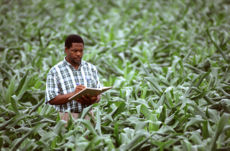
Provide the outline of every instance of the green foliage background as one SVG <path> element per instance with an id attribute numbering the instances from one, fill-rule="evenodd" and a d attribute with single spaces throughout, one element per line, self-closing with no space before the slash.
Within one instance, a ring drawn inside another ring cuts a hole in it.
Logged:
<path id="1" fill-rule="evenodd" d="M 226 0 L 140 0 L 113 1 L 109 0 L 71 0 L 67 1 L 61 0 L 35 0 L 23 0 L 17 1 L 9 0 L 0 0 L 0 91 L 0 144 L 1 150 L 126 150 L 219 150 L 230 150 L 230 37 L 230 2 Z M 70 120 L 66 128 L 64 122 L 59 119 L 55 110 L 44 102 L 45 82 L 47 73 L 50 68 L 64 58 L 64 40 L 67 34 L 76 33 L 83 36 L 86 45 L 84 59 L 96 65 L 98 69 L 103 83 L 107 86 L 113 85 L 114 89 L 104 95 L 99 103 L 86 108 L 78 120 Z M 95 115 L 93 122 L 86 121 L 84 117 L 92 107 Z"/>

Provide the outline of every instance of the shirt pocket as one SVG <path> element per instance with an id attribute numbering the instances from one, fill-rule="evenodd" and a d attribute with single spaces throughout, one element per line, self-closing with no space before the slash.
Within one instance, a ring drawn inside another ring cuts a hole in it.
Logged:
<path id="1" fill-rule="evenodd" d="M 86 77 L 87 87 L 90 87 L 95 88 L 96 86 L 96 80 L 89 77 Z"/>

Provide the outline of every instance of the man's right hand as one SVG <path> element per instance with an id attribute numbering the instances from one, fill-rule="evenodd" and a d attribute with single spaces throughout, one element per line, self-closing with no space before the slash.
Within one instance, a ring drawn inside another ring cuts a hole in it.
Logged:
<path id="1" fill-rule="evenodd" d="M 75 93 L 77 93 L 86 88 L 84 85 L 78 85 L 75 90 Z"/>
<path id="2" fill-rule="evenodd" d="M 76 93 L 77 93 L 84 89 L 86 87 L 83 85 L 78 85 L 75 89 L 75 91 L 67 94 L 60 94 L 48 102 L 53 105 L 60 105 L 68 103 L 69 101 L 68 99 Z M 79 100 L 78 102 L 82 104 L 83 104 L 83 100 Z"/>
<path id="3" fill-rule="evenodd" d="M 77 93 L 86 88 L 84 85 L 78 85 L 75 90 L 75 93 Z M 85 100 L 81 98 L 79 99 L 76 100 L 76 101 L 82 104 L 85 104 Z"/>

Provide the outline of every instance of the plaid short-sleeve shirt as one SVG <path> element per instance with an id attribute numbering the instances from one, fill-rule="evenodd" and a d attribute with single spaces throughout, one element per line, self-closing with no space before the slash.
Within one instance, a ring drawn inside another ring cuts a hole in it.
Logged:
<path id="1" fill-rule="evenodd" d="M 58 95 L 62 94 L 66 94 L 75 91 L 76 86 L 79 85 L 83 85 L 87 87 L 96 88 L 101 88 L 101 86 L 98 75 L 97 70 L 95 66 L 87 62 L 82 60 L 80 65 L 77 70 L 69 63 L 64 59 L 64 60 L 60 62 L 51 68 L 47 76 L 46 87 L 46 95 L 45 99 L 46 103 L 47 103 Z M 64 112 L 70 111 L 71 112 L 82 112 L 83 108 L 87 107 L 86 106 L 79 103 L 74 100 L 62 105 L 53 105 L 57 111 Z"/>

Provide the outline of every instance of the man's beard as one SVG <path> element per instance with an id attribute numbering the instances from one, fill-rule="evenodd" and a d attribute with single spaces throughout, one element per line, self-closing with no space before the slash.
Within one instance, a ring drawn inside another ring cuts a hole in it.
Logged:
<path id="1" fill-rule="evenodd" d="M 79 59 L 75 59 L 70 57 L 66 57 L 66 59 L 69 63 L 75 67 L 75 66 L 79 66 L 81 63 L 81 58 Z"/>
<path id="2" fill-rule="evenodd" d="M 80 65 L 81 63 L 81 58 L 80 60 L 72 59 L 72 63 L 75 65 Z"/>

